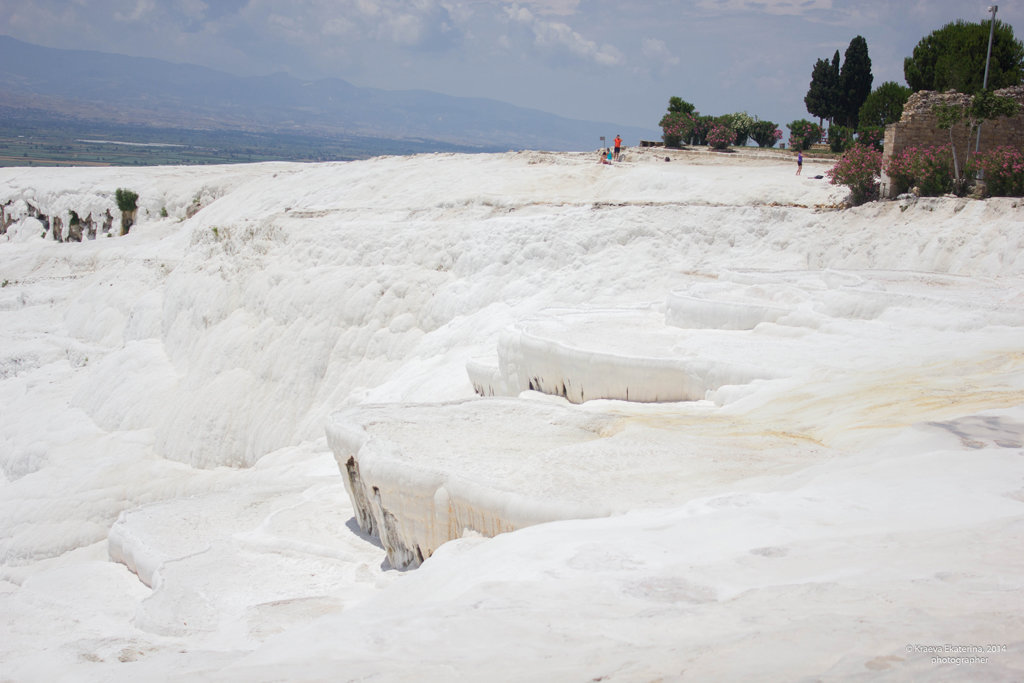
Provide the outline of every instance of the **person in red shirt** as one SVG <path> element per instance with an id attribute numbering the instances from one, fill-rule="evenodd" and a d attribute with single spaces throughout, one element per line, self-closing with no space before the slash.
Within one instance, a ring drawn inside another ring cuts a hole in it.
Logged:
<path id="1" fill-rule="evenodd" d="M 614 140 L 614 160 L 618 162 L 619 158 L 622 141 L 621 137 L 618 134 Z"/>

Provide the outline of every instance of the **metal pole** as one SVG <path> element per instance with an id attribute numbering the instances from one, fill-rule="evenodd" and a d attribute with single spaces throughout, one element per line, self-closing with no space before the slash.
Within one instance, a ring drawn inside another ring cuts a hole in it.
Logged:
<path id="1" fill-rule="evenodd" d="M 983 90 L 987 89 L 987 83 L 989 72 L 989 68 L 994 32 L 994 24 L 996 13 L 998 9 L 998 5 L 988 6 L 988 11 L 992 13 L 990 24 L 990 33 L 986 60 L 986 64 L 983 81 Z M 980 145 L 981 125 L 979 121 L 976 144 L 976 155 L 979 151 Z"/>

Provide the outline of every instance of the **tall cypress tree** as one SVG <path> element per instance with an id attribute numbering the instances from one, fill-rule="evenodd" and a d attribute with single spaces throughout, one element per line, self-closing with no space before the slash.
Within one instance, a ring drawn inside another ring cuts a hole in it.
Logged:
<path id="1" fill-rule="evenodd" d="M 834 53 L 831 66 L 833 83 L 833 95 L 836 99 L 839 97 L 840 77 L 840 53 L 838 49 Z M 833 114 L 839 105 L 835 105 Z"/>
<path id="2" fill-rule="evenodd" d="M 808 113 L 819 118 L 819 125 L 823 119 L 831 119 L 832 115 L 833 101 L 830 84 L 831 76 L 831 67 L 828 61 L 824 59 L 818 59 L 813 68 L 808 91 L 804 99 Z"/>
<path id="3" fill-rule="evenodd" d="M 804 99 L 807 110 L 811 115 L 819 118 L 819 126 L 827 119 L 830 123 L 838 112 L 839 82 L 839 52 L 837 49 L 831 63 L 826 59 L 818 59 L 813 67 L 811 80 L 808 91 Z"/>
<path id="4" fill-rule="evenodd" d="M 833 101 L 832 109 L 832 113 L 829 119 L 830 128 L 835 118 L 840 114 L 841 104 L 840 75 L 841 70 L 840 65 L 840 54 L 838 48 L 833 55 L 831 66 L 831 97 Z"/>
<path id="5" fill-rule="evenodd" d="M 871 72 L 871 61 L 868 55 L 868 47 L 865 39 L 859 35 L 852 39 L 846 51 L 839 76 L 839 109 L 835 118 L 840 125 L 856 128 L 859 122 L 859 110 L 870 93 L 873 79 Z"/>

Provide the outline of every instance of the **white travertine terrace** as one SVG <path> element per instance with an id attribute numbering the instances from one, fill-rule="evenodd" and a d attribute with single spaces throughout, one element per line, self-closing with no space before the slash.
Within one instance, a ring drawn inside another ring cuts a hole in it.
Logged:
<path id="1" fill-rule="evenodd" d="M 662 508 L 680 504 L 725 483 L 736 486 L 761 475 L 783 473 L 828 457 L 828 450 L 811 441 L 764 433 L 738 433 L 728 438 L 708 435 L 709 426 L 722 424 L 705 409 L 675 414 L 655 409 L 635 414 L 619 411 L 611 402 L 596 410 L 568 406 L 558 401 L 493 398 L 452 403 L 361 406 L 334 414 L 326 431 L 362 529 L 379 537 L 394 567 L 416 567 L 442 544 L 472 531 L 488 536 L 554 520 L 599 517 L 639 508 Z"/>

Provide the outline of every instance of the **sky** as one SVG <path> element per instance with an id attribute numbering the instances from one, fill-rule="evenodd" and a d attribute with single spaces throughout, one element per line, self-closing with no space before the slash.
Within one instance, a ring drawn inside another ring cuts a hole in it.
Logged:
<path id="1" fill-rule="evenodd" d="M 671 95 L 693 102 L 700 113 L 716 115 L 741 111 L 782 124 L 808 116 L 803 103 L 814 61 L 844 51 L 857 34 L 867 40 L 876 86 L 891 79 L 903 84 L 902 63 L 922 37 L 954 19 L 984 20 L 989 17 L 986 2 L 857 0 L 655 0 L 641 3 L 608 0 L 247 0 L 0 0 L 0 30 L 16 38 L 45 46 L 106 51 L 203 65 L 239 75 L 263 75 L 282 71 L 303 79 L 338 77 L 357 85 L 391 90 L 424 89 L 457 96 L 484 97 L 577 119 L 656 127 Z M 998 18 L 1016 27 L 1024 23 L 1024 10 L 1019 5 L 999 7 Z"/>

